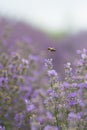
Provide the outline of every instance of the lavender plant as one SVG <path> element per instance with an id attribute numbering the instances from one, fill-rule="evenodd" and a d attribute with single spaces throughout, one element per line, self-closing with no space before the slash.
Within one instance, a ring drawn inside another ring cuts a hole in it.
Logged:
<path id="1" fill-rule="evenodd" d="M 38 67 L 38 63 L 42 60 L 38 57 L 30 54 L 27 59 L 21 57 L 18 53 L 14 53 L 10 56 L 6 53 L 1 55 L 0 58 L 0 129 L 2 130 L 6 129 L 7 130 L 40 130 L 86 130 L 87 128 L 87 95 L 86 97 L 87 91 L 87 52 L 84 48 L 82 51 L 77 51 L 77 53 L 81 55 L 79 59 L 75 61 L 75 65 L 74 70 L 71 66 L 71 63 L 68 62 L 65 66 L 64 64 L 65 72 L 65 79 L 61 80 L 58 74 L 53 68 L 52 59 L 45 60 L 45 65 L 47 69 L 46 69 L 49 79 L 49 84 L 47 84 L 48 80 L 47 76 L 46 79 L 42 80 L 44 77 L 44 68 L 42 72 L 41 73 Z"/>
<path id="2" fill-rule="evenodd" d="M 79 50 L 77 52 L 80 56 L 80 58 L 79 59 L 75 61 L 74 68 L 71 67 L 71 63 L 69 62 L 64 66 L 65 70 L 65 76 L 64 80 L 60 80 L 60 79 L 57 73 L 53 68 L 52 59 L 49 59 L 45 61 L 45 66 L 47 67 L 47 71 L 49 78 L 49 87 L 47 91 L 47 95 L 48 95 L 45 101 L 46 109 L 46 110 L 50 112 L 51 118 L 50 120 L 49 118 L 48 124 L 57 127 L 58 130 L 86 130 L 87 128 L 87 50 L 85 49 L 81 50 L 83 51 Z"/>
<path id="3" fill-rule="evenodd" d="M 45 114 L 43 100 L 45 97 L 45 88 L 44 89 L 39 85 L 42 85 L 44 81 L 43 81 L 41 76 L 39 75 L 44 75 L 43 71 L 40 73 L 38 73 L 38 63 L 41 64 L 40 59 L 39 57 L 33 55 L 29 55 L 28 59 L 23 58 L 17 53 L 12 53 L 10 57 L 7 53 L 3 53 L 5 54 L 1 54 L 0 59 L 0 120 L 1 130 L 4 130 L 6 127 L 6 130 L 29 130 L 33 130 L 34 128 L 38 130 L 41 128 L 45 118 L 44 117 L 44 112 Z M 46 88 L 46 84 L 44 82 L 44 88 L 45 86 Z M 43 118 L 42 116 L 43 113 Z"/>

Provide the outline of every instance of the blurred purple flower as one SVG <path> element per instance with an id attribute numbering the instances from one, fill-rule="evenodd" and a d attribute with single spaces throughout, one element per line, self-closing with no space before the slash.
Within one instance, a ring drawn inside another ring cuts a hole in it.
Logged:
<path id="1" fill-rule="evenodd" d="M 29 63 L 29 61 L 25 59 L 22 59 L 23 64 L 28 65 Z"/>
<path id="2" fill-rule="evenodd" d="M 73 92 L 68 94 L 68 98 L 75 98 L 77 94 L 76 92 Z"/>
<path id="3" fill-rule="evenodd" d="M 24 115 L 21 113 L 17 113 L 14 118 L 15 122 L 16 127 L 17 126 L 19 126 L 23 123 L 24 119 Z"/>
<path id="4" fill-rule="evenodd" d="M 58 130 L 58 128 L 54 126 L 48 125 L 46 126 L 45 126 L 44 130 Z"/>
<path id="5" fill-rule="evenodd" d="M 62 85 L 62 87 L 66 89 L 67 88 L 69 88 L 69 83 L 68 82 L 64 82 Z"/>
<path id="6" fill-rule="evenodd" d="M 50 76 L 54 77 L 58 75 L 56 71 L 54 70 L 48 70 L 48 76 Z"/>
<path id="7" fill-rule="evenodd" d="M 47 119 L 52 119 L 52 115 L 49 111 L 47 112 L 46 113 Z"/>
<path id="8" fill-rule="evenodd" d="M 5 130 L 5 127 L 2 127 L 0 124 L 0 130 Z"/>
<path id="9" fill-rule="evenodd" d="M 37 121 L 41 124 L 44 122 L 43 117 L 39 116 L 37 117 Z"/>
<path id="10" fill-rule="evenodd" d="M 80 105 L 78 106 L 85 107 L 85 103 L 80 99 L 77 99 L 77 103 Z"/>
<path id="11" fill-rule="evenodd" d="M 0 78 L 0 86 L 4 85 L 2 84 L 7 84 L 8 82 L 8 78 L 6 77 L 7 78 L 1 77 Z"/>
<path id="12" fill-rule="evenodd" d="M 49 89 L 47 92 L 49 95 L 50 96 L 54 98 L 58 97 L 58 96 L 54 91 L 54 90 Z"/>
<path id="13" fill-rule="evenodd" d="M 27 103 L 26 108 L 27 112 L 32 112 L 35 108 L 34 104 L 33 104 L 28 105 Z"/>
<path id="14" fill-rule="evenodd" d="M 76 114 L 77 113 L 71 112 L 68 114 L 68 120 L 70 120 L 74 119 L 75 121 L 75 118 L 78 122 L 78 119 L 81 119 L 82 113 L 80 113 L 80 112 Z"/>

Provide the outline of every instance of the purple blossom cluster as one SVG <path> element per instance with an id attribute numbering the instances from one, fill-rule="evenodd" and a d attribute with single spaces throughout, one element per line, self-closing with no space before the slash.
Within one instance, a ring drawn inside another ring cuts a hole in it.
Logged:
<path id="1" fill-rule="evenodd" d="M 45 83 L 46 79 L 45 75 L 45 71 L 44 66 L 42 71 L 40 71 L 39 65 L 43 65 L 43 63 L 40 57 L 30 53 L 28 57 L 26 59 L 16 52 L 12 52 L 10 56 L 8 53 L 4 53 L 0 55 L 0 129 L 3 130 L 33 130 L 45 129 L 44 123 L 46 122 L 46 118 L 47 114 L 45 110 L 45 106 L 43 102 L 45 98 L 46 94 L 45 92 L 46 90 L 47 83 Z"/>
<path id="2" fill-rule="evenodd" d="M 62 130 L 86 130 L 87 128 L 87 50 L 85 49 L 81 50 L 77 50 L 77 55 L 78 53 L 80 57 L 74 62 L 74 68 L 72 68 L 72 64 L 70 62 L 66 62 L 68 63 L 64 65 L 65 74 L 65 78 L 61 80 L 58 75 L 56 71 L 53 69 L 52 60 L 53 59 L 49 59 L 45 61 L 45 65 L 47 69 L 47 71 L 49 78 L 49 87 L 47 91 L 47 96 L 45 102 L 46 109 L 50 112 L 51 117 L 49 120 L 50 124 L 57 127 L 57 129 Z"/>

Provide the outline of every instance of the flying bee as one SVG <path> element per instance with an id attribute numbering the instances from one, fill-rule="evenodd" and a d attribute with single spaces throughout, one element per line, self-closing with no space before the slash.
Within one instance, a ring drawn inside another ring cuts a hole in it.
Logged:
<path id="1" fill-rule="evenodd" d="M 56 50 L 55 48 L 49 47 L 48 46 L 48 51 L 53 52 L 57 51 Z"/>

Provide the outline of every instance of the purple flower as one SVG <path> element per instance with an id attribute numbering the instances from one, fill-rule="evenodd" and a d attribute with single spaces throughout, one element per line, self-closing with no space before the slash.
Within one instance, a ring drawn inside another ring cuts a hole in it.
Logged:
<path id="1" fill-rule="evenodd" d="M 44 122 L 43 117 L 39 116 L 37 117 L 38 123 L 39 121 L 41 125 L 43 122 Z"/>
<path id="2" fill-rule="evenodd" d="M 2 84 L 7 84 L 8 80 L 8 78 L 7 77 L 3 78 L 5 77 L 0 77 L 0 86 L 4 85 Z"/>
<path id="3" fill-rule="evenodd" d="M 58 75 L 56 71 L 54 70 L 48 70 L 48 76 L 56 77 Z"/>
<path id="4" fill-rule="evenodd" d="M 71 107 L 72 106 L 75 105 L 77 103 L 76 100 L 76 92 L 71 92 L 73 93 L 69 93 L 67 97 L 67 101 Z"/>
<path id="5" fill-rule="evenodd" d="M 85 83 L 78 83 L 78 88 L 83 88 L 84 84 Z"/>
<path id="6" fill-rule="evenodd" d="M 76 83 L 72 83 L 72 87 L 75 88 L 76 88 L 78 84 Z"/>
<path id="7" fill-rule="evenodd" d="M 82 113 L 78 112 L 77 114 L 73 112 L 70 112 L 68 115 L 68 120 L 77 119 L 75 120 L 81 119 Z"/>
<path id="8" fill-rule="evenodd" d="M 35 90 L 32 95 L 32 98 L 36 98 L 39 92 L 37 91 L 39 90 Z"/>
<path id="9" fill-rule="evenodd" d="M 68 115 L 68 120 L 75 119 L 76 117 L 75 113 L 74 112 L 70 112 Z"/>
<path id="10" fill-rule="evenodd" d="M 87 55 L 85 54 L 81 54 L 81 58 L 83 59 L 87 59 Z"/>
<path id="11" fill-rule="evenodd" d="M 68 98 L 75 98 L 77 94 L 76 92 L 73 92 L 68 94 Z"/>
<path id="12" fill-rule="evenodd" d="M 87 80 L 87 72 L 85 75 L 85 79 Z"/>
<path id="13" fill-rule="evenodd" d="M 53 64 L 52 63 L 53 59 L 45 59 L 45 65 L 48 69 L 52 69 L 53 68 Z"/>
<path id="14" fill-rule="evenodd" d="M 25 59 L 22 59 L 23 64 L 28 65 L 29 63 L 29 61 Z"/>
<path id="15" fill-rule="evenodd" d="M 84 88 L 86 88 L 87 90 L 87 83 L 84 83 Z"/>
<path id="16" fill-rule="evenodd" d="M 24 115 L 21 113 L 17 113 L 14 118 L 16 126 L 17 126 L 21 125 L 24 119 Z"/>
<path id="17" fill-rule="evenodd" d="M 79 112 L 75 115 L 77 115 L 77 119 L 81 119 L 82 114 L 83 113 Z"/>
<path id="18" fill-rule="evenodd" d="M 84 107 L 85 105 L 85 104 L 82 100 L 78 99 L 77 100 L 77 104 L 78 102 L 79 106 Z"/>
<path id="19" fill-rule="evenodd" d="M 26 105 L 26 108 L 27 112 L 30 112 L 34 110 L 35 108 L 34 104 L 29 104 L 31 105 Z"/>
<path id="20" fill-rule="evenodd" d="M 58 127 L 49 125 L 45 126 L 44 130 L 58 130 Z"/>
<path id="21" fill-rule="evenodd" d="M 49 111 L 46 113 L 47 119 L 52 119 L 52 116 L 50 112 Z"/>
<path id="22" fill-rule="evenodd" d="M 70 106 L 74 106 L 77 102 L 74 100 L 69 100 L 68 102 Z"/>
<path id="23" fill-rule="evenodd" d="M 54 97 L 54 98 L 58 96 L 55 92 L 54 90 L 50 90 L 50 89 L 46 92 L 50 95 L 48 96 Z"/>
<path id="24" fill-rule="evenodd" d="M 83 49 L 83 53 L 85 53 L 86 55 L 87 51 L 84 47 Z"/>
<path id="25" fill-rule="evenodd" d="M 8 67 L 9 69 L 13 69 L 14 67 L 11 63 Z"/>
<path id="26" fill-rule="evenodd" d="M 5 127 L 2 127 L 0 124 L 0 130 L 5 130 Z"/>
<path id="27" fill-rule="evenodd" d="M 53 90 L 52 89 L 48 89 L 47 92 L 47 94 L 53 93 Z"/>
<path id="28" fill-rule="evenodd" d="M 68 82 L 64 82 L 62 85 L 63 88 L 69 88 L 69 83 Z"/>

